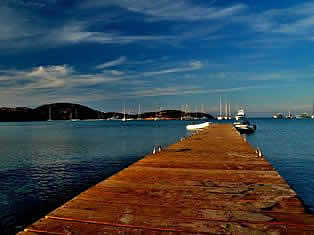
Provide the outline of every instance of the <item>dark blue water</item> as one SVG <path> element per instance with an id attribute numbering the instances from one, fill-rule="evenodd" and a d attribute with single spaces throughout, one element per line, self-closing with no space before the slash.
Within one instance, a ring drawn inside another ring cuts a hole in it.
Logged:
<path id="1" fill-rule="evenodd" d="M 59 122 L 5 123 L 0 123 L 0 234 L 14 234 L 86 189 L 129 165 L 151 151 L 154 145 L 160 145 L 165 146 L 175 142 L 181 137 L 189 134 L 184 127 L 191 122 L 179 121 L 135 121 L 124 123 L 117 121 L 71 122 L 66 121 Z M 252 119 L 257 125 L 256 133 L 247 137 L 250 143 L 261 148 L 266 157 L 295 190 L 308 207 L 314 212 L 314 120 L 290 120 Z"/>
<path id="2" fill-rule="evenodd" d="M 99 182 L 141 158 L 152 150 L 154 145 L 165 146 L 178 141 L 183 136 L 188 134 L 184 126 L 191 122 L 179 121 L 132 121 L 124 123 L 117 121 L 94 121 L 84 122 L 56 121 L 54 122 L 12 123 L 0 123 L 0 234 L 14 234 L 28 225 L 75 196 L 89 187 Z"/>
<path id="3" fill-rule="evenodd" d="M 264 119 L 252 119 L 257 125 L 257 130 L 255 134 L 251 135 L 247 138 L 250 143 L 255 146 L 259 146 L 262 150 L 266 158 L 279 172 L 296 192 L 310 210 L 314 212 L 314 119 L 288 120 Z"/>

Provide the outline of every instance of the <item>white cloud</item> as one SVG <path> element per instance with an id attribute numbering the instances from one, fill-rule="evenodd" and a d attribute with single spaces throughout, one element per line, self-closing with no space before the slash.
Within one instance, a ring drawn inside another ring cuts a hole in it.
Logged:
<path id="1" fill-rule="evenodd" d="M 88 22 L 71 22 L 69 23 L 65 23 L 64 26 L 55 29 L 47 33 L 47 35 L 41 39 L 42 43 L 50 44 L 55 45 L 69 44 L 86 43 L 111 44 L 126 44 L 144 41 L 162 41 L 175 39 L 176 37 L 169 35 L 132 35 L 126 34 L 119 32 L 103 32 L 91 31 L 87 28 L 90 26 Z"/>
<path id="2" fill-rule="evenodd" d="M 126 62 L 127 60 L 128 59 L 124 56 L 122 56 L 117 59 L 110 61 L 104 63 L 96 66 L 97 69 L 103 69 L 117 66 L 122 64 Z"/>
<path id="3" fill-rule="evenodd" d="M 185 0 L 178 1 L 168 0 L 161 0 L 157 1 L 153 0 L 96 0 L 90 1 L 81 5 L 84 7 L 100 7 L 117 6 L 125 9 L 132 12 L 142 13 L 142 14 L 161 20 L 178 20 L 195 21 L 204 20 L 219 19 L 227 17 L 238 14 L 246 9 L 246 5 L 242 4 L 236 4 L 232 6 L 223 8 L 214 7 L 209 3 L 207 7 L 193 4 L 189 1 Z"/>
<path id="4" fill-rule="evenodd" d="M 80 86 L 87 86 L 101 84 L 116 82 L 121 80 L 123 78 L 117 77 L 108 77 L 101 74 L 89 75 L 91 74 L 80 74 L 82 75 L 78 75 L 73 78 L 72 79 L 72 85 L 73 87 Z"/>
<path id="5" fill-rule="evenodd" d="M 74 70 L 74 68 L 67 65 L 54 65 L 52 66 L 40 66 L 24 70 L 0 70 L 0 86 L 2 91 L 0 95 L 2 105 L 6 104 L 15 106 L 18 105 L 25 105 L 29 106 L 33 104 L 36 106 L 40 103 L 63 102 L 83 102 L 104 99 L 104 89 L 98 87 L 100 86 L 117 84 L 123 79 L 116 75 L 108 76 L 102 73 L 96 73 L 92 74 L 84 73 L 80 73 Z M 110 92 L 110 88 L 105 93 L 109 96 Z"/>
<path id="6" fill-rule="evenodd" d="M 200 86 L 187 86 L 189 85 L 183 86 L 179 85 L 177 86 L 172 86 L 164 88 L 149 88 L 151 89 L 143 88 L 145 89 L 139 88 L 135 89 L 134 91 L 122 93 L 120 95 L 124 97 L 148 97 L 169 96 L 174 96 L 191 95 L 215 93 L 228 93 L 237 92 L 245 90 L 256 89 L 268 89 L 272 87 L 264 86 L 243 86 L 239 87 L 223 88 L 211 88 L 213 89 L 207 88 L 205 89 Z"/>
<path id="7" fill-rule="evenodd" d="M 122 71 L 114 70 L 112 70 L 110 71 L 112 75 L 119 76 L 126 74 Z"/>
<path id="8" fill-rule="evenodd" d="M 48 28 L 40 19 L 33 16 L 31 17 L 24 15 L 19 11 L 6 7 L 0 7 L 0 49 L 10 52 L 20 49 L 28 48 L 52 48 L 70 44 L 88 43 L 107 44 L 126 44 L 147 41 L 161 41 L 172 40 L 177 38 L 171 35 L 131 35 L 127 33 L 116 31 L 115 32 L 97 31 L 90 30 L 90 27 L 93 26 L 94 21 L 89 19 L 84 21 L 75 20 L 69 21 L 65 20 L 62 25 L 61 23 L 53 25 L 50 21 Z"/>
<path id="9" fill-rule="evenodd" d="M 158 71 L 147 72 L 143 72 L 142 76 L 151 76 L 167 74 L 174 73 L 179 73 L 186 72 L 190 71 L 199 70 L 201 69 L 203 65 L 201 61 L 193 61 L 183 67 L 178 67 L 166 69 Z"/>
<path id="10" fill-rule="evenodd" d="M 101 73 L 91 74 L 77 73 L 73 68 L 66 65 L 58 65 L 54 66 L 42 66 L 36 67 L 30 70 L 4 70 L 0 71 L 0 80 L 4 81 L 8 81 L 15 84 L 10 87 L 10 89 L 19 89 L 26 90 L 30 91 L 36 89 L 67 89 L 77 87 L 82 87 L 91 85 L 108 83 L 120 81 L 121 79 L 120 77 L 116 76 L 109 77 Z"/>
<path id="11" fill-rule="evenodd" d="M 250 25 L 253 30 L 260 32 L 276 34 L 292 35 L 297 37 L 288 38 L 291 40 L 300 39 L 309 39 L 313 35 L 314 19 L 314 3 L 312 2 L 307 3 L 302 3 L 288 8 L 278 9 L 274 9 L 268 10 L 258 14 L 252 14 L 235 19 L 236 21 L 244 23 L 246 22 Z M 288 39 L 286 38 L 283 41 Z"/>

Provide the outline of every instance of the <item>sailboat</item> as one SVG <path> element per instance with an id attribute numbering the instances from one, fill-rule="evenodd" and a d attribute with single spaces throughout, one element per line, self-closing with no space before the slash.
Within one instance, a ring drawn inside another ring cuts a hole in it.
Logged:
<path id="1" fill-rule="evenodd" d="M 217 120 L 222 120 L 223 118 L 222 113 L 222 109 L 221 111 L 222 107 L 221 100 L 221 95 L 220 98 L 220 107 L 219 116 L 217 116 Z"/>
<path id="2" fill-rule="evenodd" d="M 126 116 L 125 110 L 125 106 L 124 104 L 123 115 L 123 119 L 122 117 L 121 121 L 126 122 L 127 121 Z"/>
<path id="3" fill-rule="evenodd" d="M 140 114 L 141 110 L 140 104 L 139 103 L 138 109 L 138 113 L 137 120 L 141 120 L 141 112 Z"/>
<path id="4" fill-rule="evenodd" d="M 48 121 L 52 121 L 52 114 L 51 105 L 49 105 L 49 116 Z"/>
<path id="5" fill-rule="evenodd" d="M 286 114 L 286 119 L 293 119 L 293 116 L 290 111 L 289 111 L 287 115 Z"/>
<path id="6" fill-rule="evenodd" d="M 228 104 L 228 116 L 227 114 L 228 120 L 230 120 L 232 119 L 231 108 L 231 104 Z"/>
<path id="7" fill-rule="evenodd" d="M 103 112 L 100 113 L 99 111 L 97 115 L 97 120 L 101 121 L 104 120 L 106 120 L 102 118 L 102 114 Z"/>
<path id="8" fill-rule="evenodd" d="M 228 120 L 228 104 L 225 104 L 225 114 L 224 119 L 227 120 Z"/>
<path id="9" fill-rule="evenodd" d="M 70 120 L 73 121 L 80 121 L 80 119 L 78 119 L 77 108 L 75 108 L 75 116 L 74 114 L 75 119 L 74 117 L 73 119 L 72 110 L 71 111 Z"/>

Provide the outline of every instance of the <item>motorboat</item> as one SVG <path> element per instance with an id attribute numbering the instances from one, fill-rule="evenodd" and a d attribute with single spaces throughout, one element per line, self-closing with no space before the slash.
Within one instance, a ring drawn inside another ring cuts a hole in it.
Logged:
<path id="1" fill-rule="evenodd" d="M 234 128 L 242 134 L 249 134 L 254 133 L 256 129 L 256 125 L 254 124 L 250 124 L 250 123 L 245 114 L 244 109 L 240 109 L 236 115 L 235 118 L 236 118 L 236 122 L 233 123 Z"/>
<path id="2" fill-rule="evenodd" d="M 236 121 L 243 120 L 241 119 L 246 119 L 246 117 L 244 109 L 241 108 L 241 110 L 240 108 L 235 116 Z"/>
<path id="3" fill-rule="evenodd" d="M 247 121 L 244 121 L 240 122 L 236 122 L 232 125 L 237 129 L 238 132 L 239 130 L 240 134 L 249 134 L 254 133 L 256 129 L 256 125 L 255 124 L 251 124 Z"/>
<path id="4" fill-rule="evenodd" d="M 296 115 L 296 119 L 304 119 L 309 118 L 311 117 L 307 114 L 309 113 L 304 113 Z"/>
<path id="5" fill-rule="evenodd" d="M 283 115 L 280 113 L 276 113 L 278 114 L 274 114 L 273 117 L 272 115 L 273 119 L 283 119 Z"/>

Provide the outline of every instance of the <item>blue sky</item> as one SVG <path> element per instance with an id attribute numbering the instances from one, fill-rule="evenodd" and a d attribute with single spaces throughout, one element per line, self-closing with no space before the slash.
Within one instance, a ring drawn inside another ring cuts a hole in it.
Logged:
<path id="1" fill-rule="evenodd" d="M 314 1 L 286 0 L 282 1 L 230 0 L 96 0 L 91 1 L 77 0 L 2 0 L 0 4 L 0 106 L 27 106 L 34 107 L 42 104 L 62 101 L 80 103 L 105 111 L 121 111 L 124 103 L 128 110 L 135 111 L 140 103 L 143 110 L 159 110 L 160 106 L 164 108 L 179 108 L 184 104 L 189 104 L 190 111 L 199 110 L 203 103 L 206 110 L 212 113 L 217 111 L 220 96 L 235 108 L 245 104 L 250 112 L 301 111 L 310 111 L 314 96 L 314 67 L 313 63 L 314 47 Z"/>

